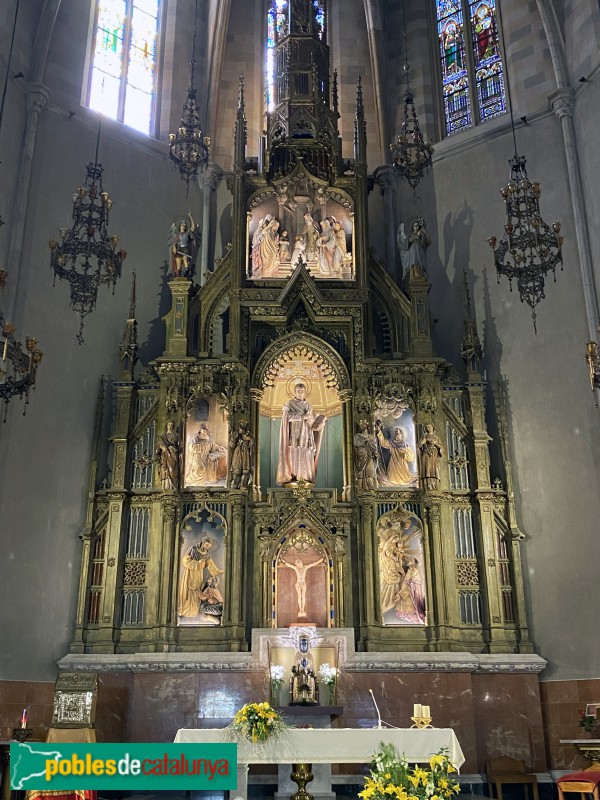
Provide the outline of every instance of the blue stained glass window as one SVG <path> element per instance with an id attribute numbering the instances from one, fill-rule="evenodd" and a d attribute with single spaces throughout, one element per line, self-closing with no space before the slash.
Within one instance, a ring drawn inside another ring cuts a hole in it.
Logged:
<path id="1" fill-rule="evenodd" d="M 496 14 L 495 0 L 436 0 L 437 12 L 437 29 L 441 66 L 444 108 L 447 136 L 472 125 L 474 121 L 483 122 L 506 111 L 504 76 Z"/>
<path id="2" fill-rule="evenodd" d="M 470 0 L 470 12 L 478 105 L 479 105 L 479 119 L 483 121 L 505 112 L 505 95 L 503 67 L 500 51 L 500 45 L 497 25 L 495 4 L 494 0 Z"/>
<path id="3" fill-rule="evenodd" d="M 326 41 L 326 17 L 325 4 L 319 0 L 313 0 L 313 4 L 315 11 L 315 29 L 318 36 L 322 41 Z"/>
<path id="4" fill-rule="evenodd" d="M 157 61 L 157 46 L 160 10 L 160 0 L 98 0 L 96 7 L 96 26 L 93 47 L 88 103 L 89 107 L 144 133 L 150 134 L 154 107 Z"/>
<path id="5" fill-rule="evenodd" d="M 275 49 L 278 42 L 289 34 L 289 5 L 288 0 L 272 0 L 267 11 L 267 40 L 265 74 L 265 89 L 267 112 L 273 112 L 276 103 L 275 94 Z"/>

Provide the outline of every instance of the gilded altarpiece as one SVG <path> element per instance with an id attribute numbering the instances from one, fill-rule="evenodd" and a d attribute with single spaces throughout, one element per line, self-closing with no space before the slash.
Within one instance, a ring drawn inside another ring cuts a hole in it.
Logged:
<path id="1" fill-rule="evenodd" d="M 516 518 L 504 404 L 498 399 L 497 463 L 500 479 L 491 474 L 490 436 L 485 411 L 489 399 L 474 319 L 466 318 L 462 377 L 434 348 L 428 296 L 432 285 L 421 265 L 411 264 L 400 282 L 391 250 L 381 264 L 370 251 L 366 123 L 361 84 L 357 86 L 354 120 L 354 158 L 342 160 L 337 84 L 332 82 L 327 41 L 318 35 L 317 4 L 302 0 L 290 5 L 290 31 L 273 47 L 280 65 L 259 160 L 247 158 L 244 88 L 240 85 L 232 169 L 227 178 L 232 213 L 232 240 L 214 264 L 205 263 L 199 283 L 174 273 L 167 284 L 171 297 L 162 352 L 138 374 L 135 310 L 131 309 L 119 355 L 122 368 L 117 381 L 101 392 L 86 518 L 74 652 L 238 651 L 248 649 L 253 629 L 302 624 L 353 629 L 357 650 L 533 653 L 526 618 L 520 548 L 523 537 Z M 297 27 L 299 13 L 315 24 Z"/>

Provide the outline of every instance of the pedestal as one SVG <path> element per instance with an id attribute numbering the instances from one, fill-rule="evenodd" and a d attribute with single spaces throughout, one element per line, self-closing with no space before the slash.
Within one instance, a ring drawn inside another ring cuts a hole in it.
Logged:
<path id="1" fill-rule="evenodd" d="M 331 728 L 331 722 L 332 718 L 342 713 L 343 709 L 339 707 L 330 707 L 287 706 L 278 710 L 283 713 L 287 724 L 291 726 L 309 726 L 315 728 Z M 313 764 L 311 768 L 313 778 L 306 787 L 306 791 L 317 800 L 335 800 L 336 795 L 331 788 L 331 764 Z M 292 766 L 279 764 L 278 769 L 278 789 L 275 795 L 275 800 L 287 800 L 298 791 L 298 785 L 292 781 L 291 776 Z"/>

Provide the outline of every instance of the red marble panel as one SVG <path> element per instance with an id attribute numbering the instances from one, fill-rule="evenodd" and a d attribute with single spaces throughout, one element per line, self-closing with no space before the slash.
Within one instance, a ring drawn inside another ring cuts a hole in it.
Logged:
<path id="1" fill-rule="evenodd" d="M 98 742 L 125 742 L 130 741 L 130 705 L 133 688 L 133 673 L 101 673 L 98 680 L 98 694 L 96 710 L 96 733 Z"/>
<path id="2" fill-rule="evenodd" d="M 400 727 L 410 727 L 414 703 L 430 704 L 434 726 L 454 728 L 466 758 L 462 772 L 476 771 L 477 759 L 471 678 L 470 673 L 390 673 L 374 672 L 342 673 L 338 686 L 338 703 L 344 707 L 344 714 L 337 721 L 338 727 L 371 727 L 377 723 L 377 716 L 368 688 L 372 689 L 381 711 L 382 719 Z"/>
<path id="3" fill-rule="evenodd" d="M 519 674 L 482 674 L 473 676 L 473 687 L 475 718 L 477 737 L 478 766 L 480 771 L 485 771 L 485 761 L 501 756 L 524 760 L 529 771 L 544 772 L 547 768 L 545 740 L 538 679 L 537 675 Z"/>
<path id="4" fill-rule="evenodd" d="M 579 710 L 585 708 L 586 703 L 600 699 L 600 679 L 587 680 L 550 681 L 540 683 L 540 693 L 545 724 L 549 768 L 559 770 L 578 770 L 590 765 L 579 753 L 576 747 L 572 745 L 561 744 L 560 740 L 582 738 L 586 735 L 579 726 Z"/>

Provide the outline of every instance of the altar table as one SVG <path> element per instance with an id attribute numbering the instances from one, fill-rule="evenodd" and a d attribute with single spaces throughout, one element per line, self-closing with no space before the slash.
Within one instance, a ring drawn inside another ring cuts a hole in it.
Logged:
<path id="1" fill-rule="evenodd" d="M 393 729 L 389 728 L 357 729 L 342 728 L 320 729 L 299 729 L 289 728 L 275 739 L 256 746 L 245 740 L 238 742 L 238 787 L 234 797 L 247 797 L 247 773 L 249 764 L 348 763 L 369 763 L 373 754 L 377 751 L 381 742 L 394 744 L 399 753 L 404 755 L 409 763 L 427 762 L 431 756 L 441 750 L 445 751 L 453 765 L 459 770 L 465 759 L 453 729 Z M 214 743 L 231 741 L 231 734 L 225 729 L 180 729 L 175 738 L 175 743 Z"/>

